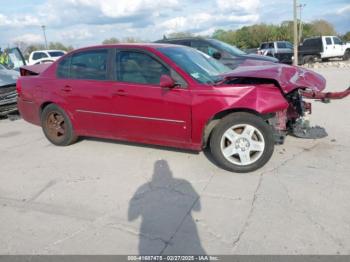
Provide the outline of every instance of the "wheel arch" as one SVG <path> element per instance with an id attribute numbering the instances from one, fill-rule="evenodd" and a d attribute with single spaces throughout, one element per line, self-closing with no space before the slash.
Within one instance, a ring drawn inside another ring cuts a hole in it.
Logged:
<path id="1" fill-rule="evenodd" d="M 203 148 L 207 147 L 211 135 L 213 130 L 220 121 L 220 120 L 228 115 L 239 112 L 243 112 L 250 113 L 259 117 L 264 118 L 263 115 L 256 111 L 252 109 L 248 108 L 231 108 L 224 110 L 217 113 L 211 118 L 208 120 L 203 130 L 202 137 L 202 146 Z"/>
<path id="2" fill-rule="evenodd" d="M 41 116 L 44 110 L 48 105 L 53 104 L 55 103 L 51 101 L 47 101 L 45 102 L 44 102 L 40 105 L 39 110 L 39 118 L 41 118 Z"/>

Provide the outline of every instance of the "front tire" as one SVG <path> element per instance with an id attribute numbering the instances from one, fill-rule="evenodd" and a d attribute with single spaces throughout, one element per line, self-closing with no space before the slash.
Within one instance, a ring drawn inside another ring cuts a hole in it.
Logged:
<path id="1" fill-rule="evenodd" d="M 244 112 L 237 113 L 234 113 L 224 117 L 214 129 L 211 137 L 210 144 L 211 154 L 218 164 L 218 165 L 226 170 L 239 173 L 243 173 L 255 171 L 263 166 L 268 162 L 272 155 L 274 150 L 274 141 L 272 128 L 261 118 L 252 114 Z"/>
<path id="2" fill-rule="evenodd" d="M 77 141 L 77 137 L 75 134 L 70 120 L 66 113 L 61 108 L 54 104 L 50 104 L 45 107 L 41 115 L 41 125 L 44 133 L 47 139 L 53 144 L 59 146 L 67 146 Z"/>

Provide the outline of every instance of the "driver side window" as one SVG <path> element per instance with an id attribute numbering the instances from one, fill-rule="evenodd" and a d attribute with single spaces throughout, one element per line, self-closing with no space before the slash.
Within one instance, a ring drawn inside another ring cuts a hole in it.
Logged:
<path id="1" fill-rule="evenodd" d="M 165 74 L 170 76 L 170 70 L 163 65 L 155 59 L 149 55 L 141 52 L 133 51 L 122 51 L 117 53 L 116 58 L 116 62 L 117 66 L 116 73 L 117 81 L 124 82 L 144 84 L 155 85 L 160 85 L 160 77 Z"/>

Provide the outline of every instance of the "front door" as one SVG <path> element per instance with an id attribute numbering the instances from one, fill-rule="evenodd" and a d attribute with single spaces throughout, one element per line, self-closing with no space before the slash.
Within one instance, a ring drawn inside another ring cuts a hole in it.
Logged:
<path id="1" fill-rule="evenodd" d="M 343 56 L 344 54 L 344 47 L 341 40 L 337 37 L 333 37 L 334 47 L 334 56 L 339 57 Z"/>
<path id="2" fill-rule="evenodd" d="M 143 142 L 149 142 L 156 141 L 168 143 L 186 143 L 190 141 L 191 135 L 191 92 L 187 89 L 186 82 L 173 70 L 163 63 L 160 59 L 149 53 L 137 50 L 120 50 L 116 52 L 115 61 L 115 77 L 116 81 L 113 85 L 114 93 L 113 100 L 115 121 L 113 122 L 116 135 Z M 165 89 L 160 87 L 160 77 L 164 74 L 172 76 L 179 84 L 178 86 L 170 89 Z"/>

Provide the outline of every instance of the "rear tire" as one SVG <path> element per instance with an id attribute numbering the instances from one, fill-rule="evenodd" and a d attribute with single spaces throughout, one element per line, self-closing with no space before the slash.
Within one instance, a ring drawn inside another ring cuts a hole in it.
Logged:
<path id="1" fill-rule="evenodd" d="M 67 146 L 77 141 L 78 137 L 74 133 L 74 131 L 70 120 L 67 114 L 61 108 L 54 104 L 50 104 L 45 107 L 41 115 L 41 125 L 44 133 L 47 139 L 53 144 L 59 146 Z"/>
<path id="2" fill-rule="evenodd" d="M 346 61 L 350 60 L 350 50 L 348 50 L 350 49 L 346 50 L 344 56 L 343 55 L 343 60 Z"/>
<path id="3" fill-rule="evenodd" d="M 261 118 L 250 113 L 242 112 L 231 114 L 223 118 L 214 129 L 210 141 L 211 154 L 218 164 L 221 167 L 226 170 L 239 173 L 243 173 L 255 171 L 263 166 L 268 162 L 272 155 L 274 150 L 274 140 L 272 128 Z"/>

